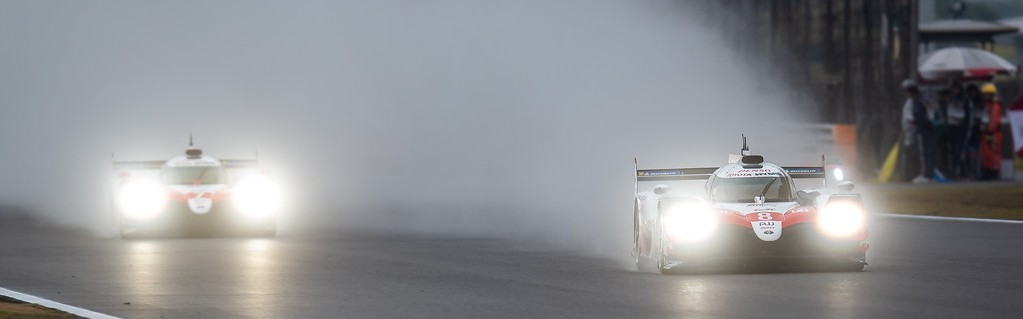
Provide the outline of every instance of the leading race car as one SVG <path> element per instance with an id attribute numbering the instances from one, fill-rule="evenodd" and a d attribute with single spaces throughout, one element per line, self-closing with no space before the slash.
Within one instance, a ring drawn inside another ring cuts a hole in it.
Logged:
<path id="1" fill-rule="evenodd" d="M 201 149 L 194 147 L 190 139 L 189 146 L 184 155 L 175 157 L 165 161 L 113 161 L 113 167 L 116 172 L 113 207 L 119 226 L 121 237 L 233 234 L 272 236 L 276 234 L 277 214 L 281 204 L 281 192 L 265 173 L 259 172 L 258 160 L 220 160 L 203 154 Z"/>
<path id="2" fill-rule="evenodd" d="M 737 161 L 721 167 L 658 169 L 636 169 L 636 190 L 634 216 L 634 254 L 639 269 L 655 266 L 662 273 L 694 270 L 699 268 L 768 264 L 809 263 L 820 264 L 842 270 L 860 271 L 867 263 L 868 235 L 867 214 L 859 194 L 850 193 L 853 186 L 850 182 L 841 182 L 833 189 L 809 189 L 797 191 L 794 179 L 826 179 L 824 167 L 784 167 L 764 162 L 763 156 L 749 154 L 744 138 L 742 154 Z M 667 183 L 706 180 L 702 194 L 676 194 Z M 640 191 L 641 184 L 646 186 L 656 184 L 650 191 Z"/>

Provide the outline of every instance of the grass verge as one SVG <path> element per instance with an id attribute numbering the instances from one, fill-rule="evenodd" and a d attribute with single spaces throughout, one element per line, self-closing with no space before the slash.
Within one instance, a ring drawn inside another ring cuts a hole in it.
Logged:
<path id="1" fill-rule="evenodd" d="M 867 185 L 862 191 L 867 202 L 872 204 L 876 211 L 888 213 L 956 217 L 1019 220 L 1023 220 L 1023 183 L 996 183 L 968 183 L 913 185 L 909 184 L 881 185 Z"/>
<path id="2" fill-rule="evenodd" d="M 4 296 L 0 296 L 0 319 L 16 318 L 21 319 L 76 319 L 83 318 L 78 316 L 50 308 L 10 298 Z"/>

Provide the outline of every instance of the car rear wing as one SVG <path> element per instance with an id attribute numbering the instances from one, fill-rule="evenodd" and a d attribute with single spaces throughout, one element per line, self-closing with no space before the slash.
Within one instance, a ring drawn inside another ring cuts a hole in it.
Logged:
<path id="1" fill-rule="evenodd" d="M 822 179 L 826 177 L 824 167 L 817 167 L 812 166 L 808 167 L 783 167 L 784 170 L 789 174 L 791 178 L 795 179 L 802 178 L 822 178 Z"/>
<path id="2" fill-rule="evenodd" d="M 634 157 L 635 181 L 635 190 L 638 194 L 640 182 L 657 181 L 671 181 L 704 180 L 709 179 L 719 167 L 679 168 L 653 169 L 638 169 L 638 160 Z M 815 178 L 824 179 L 826 188 L 826 175 L 824 166 L 795 166 L 791 167 L 782 167 L 791 178 L 796 179 L 810 179 Z"/>
<path id="3" fill-rule="evenodd" d="M 118 170 L 140 170 L 161 169 L 165 163 L 165 161 L 159 160 L 154 160 L 150 161 L 113 161 L 112 164 L 113 169 Z"/>
<path id="4" fill-rule="evenodd" d="M 165 163 L 165 161 L 159 160 L 150 160 L 148 161 L 113 161 L 112 166 L 114 170 L 154 170 L 161 169 Z M 259 168 L 258 160 L 254 159 L 227 159 L 225 160 L 220 160 L 221 164 L 226 168 Z"/>
<path id="5" fill-rule="evenodd" d="M 227 159 L 225 160 L 220 160 L 222 164 L 223 164 L 225 168 L 258 168 L 259 164 L 257 159 L 241 159 L 243 160 L 235 159 Z"/>
<path id="6" fill-rule="evenodd" d="M 638 182 L 649 181 L 668 181 L 691 180 L 707 180 L 718 168 L 716 167 L 706 167 L 702 168 L 680 168 L 658 169 L 636 169 L 636 178 Z"/>
<path id="7" fill-rule="evenodd" d="M 678 168 L 656 169 L 638 169 L 638 159 L 634 157 L 634 168 L 635 172 L 634 179 L 634 188 L 636 193 L 639 194 L 639 183 L 651 181 L 673 181 L 696 180 L 706 180 L 719 168 L 715 167 L 695 168 Z"/>
<path id="8" fill-rule="evenodd" d="M 638 182 L 649 181 L 667 181 L 690 180 L 706 180 L 719 168 L 715 167 L 705 167 L 701 168 L 680 168 L 658 169 L 636 169 L 636 178 Z M 812 178 L 826 178 L 824 167 L 782 167 L 793 179 Z"/>

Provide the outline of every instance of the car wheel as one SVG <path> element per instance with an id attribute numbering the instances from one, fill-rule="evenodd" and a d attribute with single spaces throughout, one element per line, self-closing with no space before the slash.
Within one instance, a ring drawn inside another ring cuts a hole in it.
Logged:
<path id="1" fill-rule="evenodd" d="M 658 231 L 658 244 L 656 245 L 657 251 L 657 267 L 658 271 L 662 274 L 671 274 L 675 272 L 671 269 L 667 267 L 667 255 L 665 251 L 664 252 L 665 246 L 663 243 L 663 236 Z"/>
<path id="2" fill-rule="evenodd" d="M 653 264 L 650 259 L 649 257 L 641 256 L 637 256 L 635 261 L 636 269 L 637 271 L 644 272 L 651 270 L 653 268 Z"/>
<path id="3" fill-rule="evenodd" d="M 639 207 L 639 201 L 637 200 L 634 205 L 634 248 L 633 253 L 635 260 L 634 260 L 637 271 L 645 272 L 651 270 L 654 266 L 652 262 L 650 245 L 646 242 L 647 240 L 646 236 L 643 236 L 641 230 L 642 225 Z M 647 247 L 647 251 L 644 255 L 643 247 Z"/>
<path id="4" fill-rule="evenodd" d="M 136 232 L 126 233 L 122 232 L 120 235 L 121 240 L 122 239 L 129 239 L 127 240 L 136 239 L 140 239 L 145 238 L 144 236 Z"/>
<path id="5" fill-rule="evenodd" d="M 684 266 L 676 265 L 670 268 L 667 267 L 667 262 L 665 254 L 660 254 L 660 256 L 658 259 L 658 263 L 657 268 L 660 273 L 665 275 L 672 274 L 683 274 L 687 272 Z"/>
<path id="6" fill-rule="evenodd" d="M 835 267 L 835 270 L 839 271 L 852 272 L 858 272 L 863 270 L 865 265 L 864 263 L 856 262 L 852 262 L 850 263 L 846 263 L 840 264 Z"/>
<path id="7" fill-rule="evenodd" d="M 130 233 L 126 232 L 124 227 L 123 225 L 119 225 L 118 230 L 118 234 L 120 239 L 134 239 L 138 236 L 134 233 Z"/>
<path id="8" fill-rule="evenodd" d="M 666 275 L 669 274 L 674 274 L 674 272 L 672 269 L 668 268 L 666 268 L 663 264 L 659 263 L 658 267 L 657 267 L 659 272 Z"/>
<path id="9" fill-rule="evenodd" d="M 276 237 L 277 232 L 276 228 L 271 228 L 267 229 L 260 229 L 256 230 L 253 234 L 255 237 L 266 238 L 271 238 Z"/>

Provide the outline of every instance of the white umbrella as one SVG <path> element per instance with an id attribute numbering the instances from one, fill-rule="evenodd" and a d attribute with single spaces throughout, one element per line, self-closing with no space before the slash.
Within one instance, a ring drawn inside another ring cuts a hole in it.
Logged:
<path id="1" fill-rule="evenodd" d="M 990 77 L 996 74 L 1006 74 L 1015 75 L 1017 68 L 1006 60 L 990 52 L 974 48 L 952 47 L 938 50 L 921 58 L 919 71 L 923 78 L 931 80 L 952 77 L 960 77 L 965 79 Z"/>

